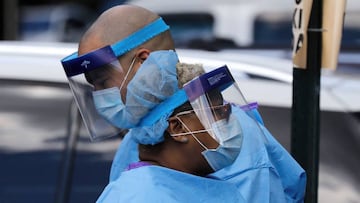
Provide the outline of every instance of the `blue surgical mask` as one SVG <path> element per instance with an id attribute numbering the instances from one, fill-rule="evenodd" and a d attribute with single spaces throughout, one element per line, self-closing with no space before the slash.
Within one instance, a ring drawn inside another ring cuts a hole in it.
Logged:
<path id="1" fill-rule="evenodd" d="M 121 99 L 120 90 L 118 87 L 113 87 L 111 88 L 104 89 L 102 90 L 94 91 L 93 94 L 94 103 L 97 110 L 100 115 L 112 124 L 120 128 L 125 128 L 125 126 L 129 126 L 131 124 L 122 122 L 126 121 L 124 112 L 125 106 Z"/>
<path id="2" fill-rule="evenodd" d="M 232 164 L 235 161 L 241 150 L 242 143 L 243 137 L 241 125 L 235 116 L 232 113 L 227 120 L 225 119 L 217 121 L 213 123 L 211 129 L 200 130 L 196 131 L 191 131 L 186 125 L 180 118 L 176 116 L 176 117 L 182 124 L 186 128 L 188 132 L 183 133 L 171 134 L 171 136 L 192 135 L 195 140 L 205 149 L 202 154 L 209 164 L 214 171 L 217 171 Z M 208 149 L 194 134 L 205 132 L 210 133 L 215 135 L 218 141 L 219 145 L 216 149 Z"/>
<path id="3" fill-rule="evenodd" d="M 93 98 L 95 106 L 99 114 L 112 124 L 120 128 L 128 128 L 134 125 L 131 119 L 126 119 L 125 106 L 122 100 L 120 92 L 124 85 L 133 67 L 136 57 L 134 57 L 122 82 L 120 88 L 116 87 L 109 88 L 101 90 L 93 91 Z"/>
<path id="4" fill-rule="evenodd" d="M 217 121 L 212 124 L 212 130 L 215 135 L 219 141 L 219 146 L 215 149 L 207 149 L 201 153 L 205 158 L 214 171 L 217 171 L 225 167 L 231 165 L 235 161 L 241 150 L 243 136 L 241 126 L 239 122 L 234 115 L 230 115 L 229 119 L 226 121 L 225 119 Z"/>
<path id="5" fill-rule="evenodd" d="M 170 50 L 153 51 L 143 63 L 133 78 L 129 83 L 127 87 L 126 104 L 123 104 L 120 93 L 120 88 L 114 87 L 92 92 L 95 106 L 99 114 L 116 127 L 128 129 L 136 127 L 140 120 L 155 106 L 167 97 L 177 91 L 176 65 L 178 62 L 178 58 L 175 52 Z M 129 68 L 129 72 L 131 70 L 133 63 Z"/>

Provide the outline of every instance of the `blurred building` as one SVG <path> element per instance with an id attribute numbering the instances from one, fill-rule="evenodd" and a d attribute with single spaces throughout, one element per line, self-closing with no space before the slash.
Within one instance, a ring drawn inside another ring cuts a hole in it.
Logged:
<path id="1" fill-rule="evenodd" d="M 219 1 L 215 0 L 198 0 L 190 1 L 174 0 L 170 1 L 154 0 L 150 1 L 146 0 L 101 0 L 52 0 L 48 1 L 42 0 L 4 0 L 0 2 L 1 16 L 1 39 L 14 40 L 76 42 L 86 29 L 101 12 L 114 5 L 126 3 L 143 6 L 160 14 L 170 26 L 177 47 L 194 48 L 213 50 L 228 48 L 280 48 L 291 49 L 292 33 L 292 18 L 294 7 L 294 1 L 272 0 L 256 0 L 252 1 L 234 0 Z M 342 47 L 359 49 L 360 43 L 360 1 L 356 0 L 347 0 L 347 5 L 342 42 Z"/>
<path id="2" fill-rule="evenodd" d="M 123 3 L 123 1 L 118 1 L 112 0 L 108 1 L 86 0 L 52 0 L 48 1 L 44 0 L 2 0 L 0 3 L 0 29 L 0 39 L 5 40 L 45 41 L 75 42 L 78 41 L 83 32 L 102 11 L 114 5 Z"/>

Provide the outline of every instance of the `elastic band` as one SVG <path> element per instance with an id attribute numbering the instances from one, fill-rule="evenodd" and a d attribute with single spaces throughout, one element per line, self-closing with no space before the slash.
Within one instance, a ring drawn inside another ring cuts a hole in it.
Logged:
<path id="1" fill-rule="evenodd" d="M 209 132 L 211 130 L 202 130 L 192 131 L 187 127 L 185 123 L 183 123 L 183 121 L 179 118 L 178 117 L 179 122 L 181 122 L 184 126 L 188 132 L 181 133 L 171 134 L 172 137 L 187 135 L 194 134 Z"/>
<path id="2" fill-rule="evenodd" d="M 139 30 L 130 35 L 124 39 L 112 45 L 111 46 L 116 56 L 118 57 L 124 54 L 147 41 L 163 32 L 169 29 L 169 26 L 165 23 L 161 17 Z"/>
<path id="3" fill-rule="evenodd" d="M 139 123 L 138 126 L 150 126 L 157 122 L 161 117 L 170 113 L 176 108 L 188 101 L 188 97 L 183 89 L 176 91 L 171 97 L 170 97 L 158 105 L 153 109 L 144 117 L 142 119 Z"/>
<path id="4" fill-rule="evenodd" d="M 208 130 L 207 130 L 191 131 L 187 126 L 181 119 L 177 117 L 177 118 L 186 129 L 189 132 L 183 133 L 173 134 L 170 136 L 177 136 L 186 135 L 190 134 L 205 150 L 209 150 L 208 149 L 194 134 L 199 133 L 208 132 Z"/>

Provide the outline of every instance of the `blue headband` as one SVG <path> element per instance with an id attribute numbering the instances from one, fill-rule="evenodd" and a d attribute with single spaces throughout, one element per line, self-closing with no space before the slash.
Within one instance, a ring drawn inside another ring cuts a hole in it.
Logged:
<path id="1" fill-rule="evenodd" d="M 141 29 L 130 35 L 124 39 L 112 45 L 111 46 L 116 56 L 118 57 L 128 52 L 138 46 L 144 43 L 154 37 L 169 29 L 169 26 L 161 19 L 163 18 L 158 18 L 158 19 L 151 23 L 147 25 Z"/>
<path id="2" fill-rule="evenodd" d="M 115 59 L 120 56 L 126 53 L 156 36 L 164 32 L 169 29 L 169 26 L 164 22 L 162 18 L 158 18 L 158 19 L 149 24 L 135 32 L 130 35 L 122 40 L 117 42 L 110 46 L 106 46 L 78 57 L 78 53 L 76 52 L 68 56 L 61 60 L 63 66 L 66 73 L 68 77 L 83 73 L 90 70 L 89 67 L 92 69 L 107 64 Z M 105 49 L 109 56 L 99 61 L 99 58 L 104 57 Z M 99 53 L 101 56 L 98 57 Z M 109 51 L 113 53 L 108 53 Z"/>

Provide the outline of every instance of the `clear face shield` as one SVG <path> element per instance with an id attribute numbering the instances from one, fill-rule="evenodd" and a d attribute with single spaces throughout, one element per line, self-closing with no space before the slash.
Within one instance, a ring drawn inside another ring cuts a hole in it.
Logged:
<path id="1" fill-rule="evenodd" d="M 155 124 L 163 119 L 163 116 L 166 115 L 177 118 L 180 123 L 184 126 L 186 132 L 171 134 L 171 136 L 176 136 L 191 135 L 203 148 L 202 154 L 214 171 L 219 170 L 232 164 L 238 156 L 241 150 L 244 130 L 244 126 L 259 129 L 256 119 L 252 111 L 257 105 L 253 103 L 248 104 L 226 65 L 212 71 L 199 76 L 184 85 L 183 88 L 175 93 L 165 101 L 158 105 L 145 117 L 141 121 L 141 126 L 148 126 L 152 129 Z M 204 136 L 204 132 L 208 134 L 218 143 L 218 147 L 211 147 L 201 142 L 200 136 Z M 182 115 L 195 114 L 198 119 L 184 120 L 194 117 L 186 117 Z"/>
<path id="2" fill-rule="evenodd" d="M 245 99 L 238 86 L 227 67 L 223 66 L 212 71 L 204 74 L 194 79 L 184 86 L 184 90 L 192 107 L 192 111 L 194 111 L 198 119 L 201 123 L 204 129 L 219 145 L 215 148 L 208 147 L 197 138 L 199 137 L 195 133 L 190 131 L 191 134 L 195 139 L 204 149 L 201 153 L 213 170 L 216 171 L 231 165 L 236 159 L 241 151 L 243 138 L 243 127 L 249 125 L 248 121 L 240 119 L 235 111 L 239 111 L 239 107 L 249 113 L 250 107 Z M 255 122 L 251 118 L 249 122 Z"/>
<path id="3" fill-rule="evenodd" d="M 232 113 L 233 106 L 246 106 L 247 103 L 238 86 L 234 80 L 230 72 L 226 66 L 225 66 L 202 75 L 191 81 L 188 84 L 184 85 L 184 89 L 189 100 L 193 110 L 204 127 L 215 140 L 221 145 L 225 140 L 224 136 L 229 136 L 228 134 L 233 132 L 224 132 L 224 125 L 228 125 L 231 122 L 237 122 Z M 236 125 L 237 130 L 241 132 L 241 129 L 237 123 L 231 123 L 231 125 Z"/>
<path id="4" fill-rule="evenodd" d="M 73 95 L 83 119 L 86 128 L 92 141 L 99 141 L 109 137 L 115 136 L 124 133 L 128 128 L 114 125 L 108 118 L 105 114 L 110 116 L 120 109 L 115 108 L 124 108 L 124 103 L 121 97 L 120 90 L 126 80 L 127 74 L 121 66 L 118 58 L 129 51 L 165 31 L 170 29 L 161 18 L 158 19 L 135 32 L 126 38 L 112 45 L 106 46 L 83 55 L 79 56 L 75 53 L 65 58 L 61 61 L 70 85 Z M 101 108 L 103 112 L 98 112 Z M 101 94 L 107 94 L 105 95 L 98 96 Z"/>
<path id="5" fill-rule="evenodd" d="M 110 47 L 108 46 L 78 57 L 74 55 L 64 59 L 63 64 L 65 70 L 68 78 L 69 84 L 78 107 L 83 119 L 85 126 L 89 133 L 92 141 L 96 141 L 122 133 L 126 129 L 121 129 L 114 126 L 101 116 L 95 107 L 93 96 L 94 87 L 105 89 L 113 87 L 119 87 L 124 77 L 124 72 L 117 58 Z M 118 91 L 120 97 L 112 99 L 116 100 L 121 99 L 120 92 Z"/>

